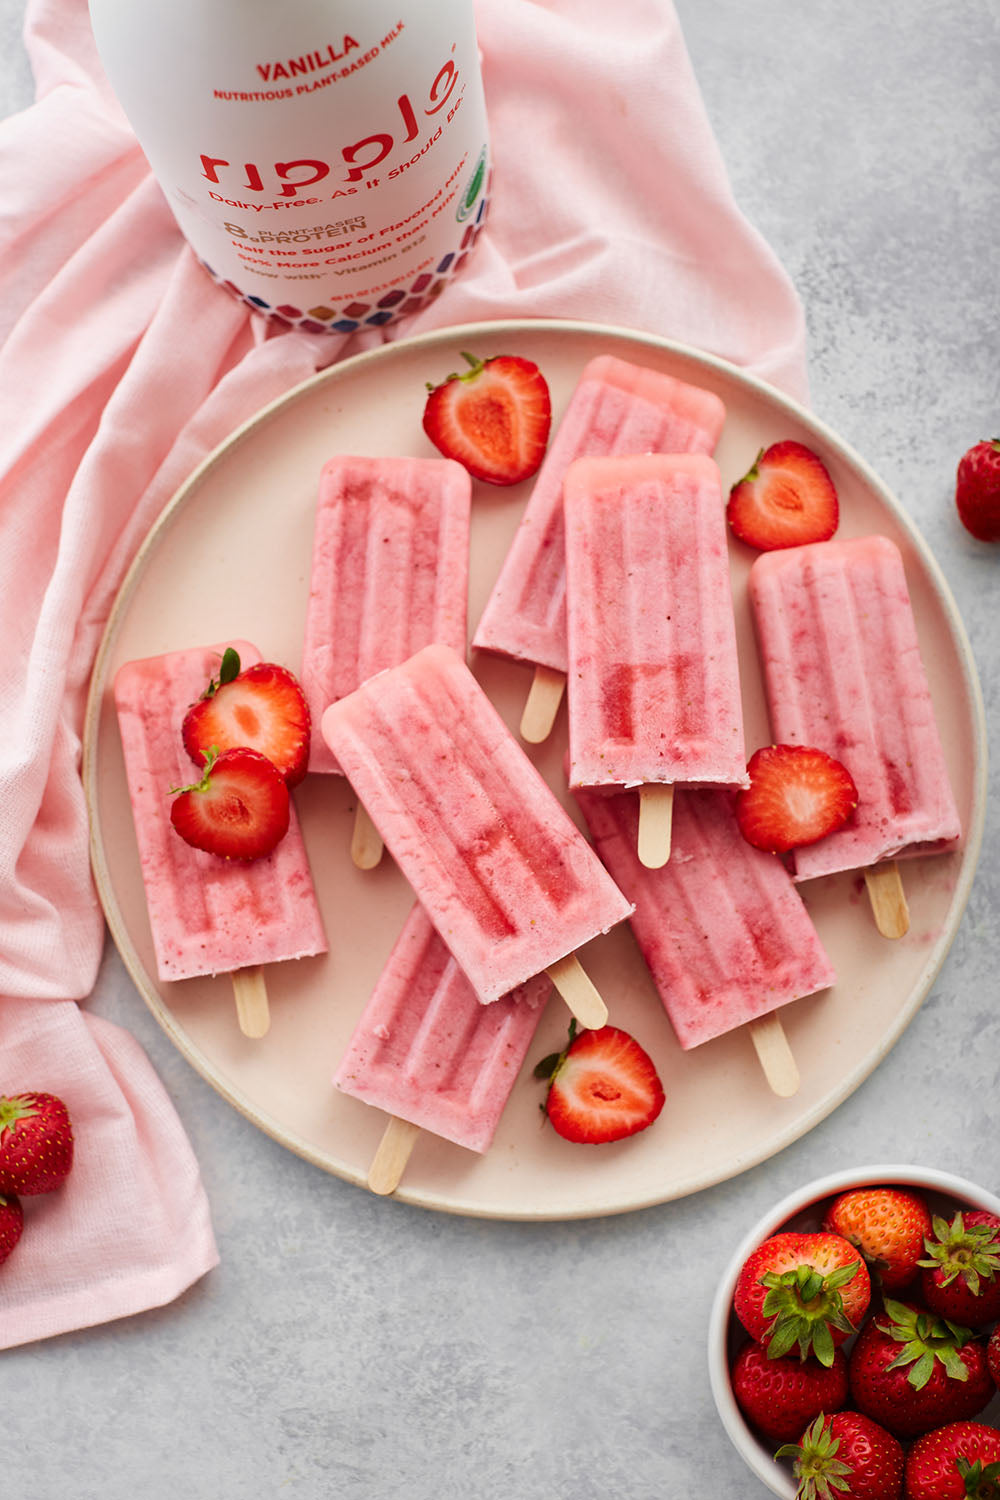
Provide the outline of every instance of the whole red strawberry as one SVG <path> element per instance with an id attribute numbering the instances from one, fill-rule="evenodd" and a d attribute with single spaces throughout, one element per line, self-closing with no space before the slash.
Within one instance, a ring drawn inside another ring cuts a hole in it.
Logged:
<path id="1" fill-rule="evenodd" d="M 270 760 L 291 788 L 302 780 L 306 772 L 311 738 L 311 716 L 301 685 L 286 667 L 263 661 L 242 669 L 239 653 L 231 646 L 222 655 L 218 678 L 211 679 L 201 697 L 190 707 L 180 727 L 184 746 L 194 763 L 202 768 L 208 755 L 238 748 L 251 748 Z"/>
<path id="2" fill-rule="evenodd" d="M 839 522 L 839 504 L 836 489 L 825 466 L 816 454 L 806 446 L 793 440 L 784 440 L 760 451 L 749 471 L 731 490 L 727 506 L 727 517 L 734 534 L 749 545 L 761 550 L 771 550 L 826 540 L 833 536 Z"/>
<path id="3" fill-rule="evenodd" d="M 1000 1500 L 1000 1431 L 981 1422 L 959 1421 L 931 1431 L 918 1439 L 907 1454 L 905 1473 L 905 1500 L 963 1500 L 969 1496 L 979 1500 Z"/>
<path id="4" fill-rule="evenodd" d="M 987 542 L 1000 540 L 1000 438 L 978 442 L 964 454 L 958 465 L 956 479 L 956 504 L 959 516 L 966 529 L 976 538 Z"/>
<path id="5" fill-rule="evenodd" d="M 550 1079 L 544 1110 L 555 1130 L 567 1140 L 587 1144 L 600 1144 L 623 1139 L 648 1127 L 659 1116 L 665 1101 L 664 1090 L 651 1058 L 633 1037 L 619 1028 L 606 1026 L 577 1033 L 575 1020 L 570 1028 L 568 1045 L 563 1052 L 543 1059 L 534 1070 L 536 1077 Z"/>
<path id="6" fill-rule="evenodd" d="M 767 852 L 780 853 L 815 842 L 842 827 L 857 805 L 857 788 L 847 768 L 823 751 L 809 746 L 780 744 L 757 749 L 747 766 L 750 785 L 737 794 L 735 806 L 738 827 L 748 843 Z"/>
<path id="7" fill-rule="evenodd" d="M 461 463 L 473 477 L 498 485 L 512 485 L 532 475 L 540 465 L 546 449 L 551 423 L 551 402 L 547 384 L 536 364 L 518 356 L 497 356 L 483 360 L 463 352 L 469 371 L 450 374 L 442 383 L 430 387 L 423 415 L 423 431 L 443 455 Z"/>
<path id="8" fill-rule="evenodd" d="M 28 1092 L 0 1098 L 0 1193 L 29 1196 L 54 1190 L 64 1182 L 73 1166 L 74 1140 L 69 1114 L 63 1101 L 54 1095 L 42 1092 Z"/>
<path id="9" fill-rule="evenodd" d="M 984 1209 L 956 1213 L 950 1223 L 939 1216 L 934 1216 L 931 1235 L 926 1240 L 927 1257 L 921 1260 L 921 1297 L 931 1310 L 954 1322 L 979 1327 L 995 1322 L 1000 1316 L 1000 1218 Z"/>
<path id="10" fill-rule="evenodd" d="M 731 1384 L 735 1400 L 748 1421 L 771 1440 L 795 1440 L 821 1412 L 834 1412 L 844 1405 L 848 1397 L 847 1363 L 843 1350 L 836 1350 L 830 1364 L 824 1365 L 814 1358 L 801 1359 L 796 1355 L 770 1358 L 760 1344 L 750 1341 L 739 1351 L 731 1371 Z"/>
<path id="11" fill-rule="evenodd" d="M 793 1472 L 798 1483 L 796 1492 L 797 1500 L 889 1500 L 898 1500 L 902 1493 L 904 1458 L 902 1446 L 892 1434 L 863 1414 L 852 1411 L 841 1411 L 831 1416 L 820 1414 L 796 1444 L 788 1444 L 779 1449 L 775 1456 L 794 1458 Z"/>
<path id="12" fill-rule="evenodd" d="M 766 1239 L 745 1261 L 739 1273 L 734 1293 L 734 1312 L 753 1339 L 765 1344 L 771 1358 L 782 1356 L 795 1348 L 802 1359 L 813 1353 L 822 1364 L 832 1364 L 835 1347 L 848 1338 L 861 1323 L 870 1302 L 870 1278 L 860 1253 L 839 1235 L 822 1232 L 783 1232 Z"/>
<path id="13" fill-rule="evenodd" d="M 932 1232 L 931 1214 L 923 1197 L 916 1192 L 898 1186 L 862 1186 L 842 1193 L 830 1204 L 823 1220 L 823 1228 L 841 1235 L 862 1252 L 872 1276 L 883 1292 L 898 1292 L 918 1274 L 918 1264 L 924 1252 L 924 1237 Z"/>
<path id="14" fill-rule="evenodd" d="M 900 1437 L 915 1437 L 943 1424 L 975 1417 L 986 1406 L 996 1390 L 989 1373 L 984 1346 L 972 1332 L 911 1304 L 887 1300 L 884 1314 L 873 1317 L 862 1327 L 849 1358 L 849 1376 L 853 1405 Z"/>
<path id="15" fill-rule="evenodd" d="M 995 1385 L 1000 1389 L 1000 1323 L 998 1323 L 990 1336 L 987 1347 L 988 1366 Z"/>
<path id="16" fill-rule="evenodd" d="M 0 1197 L 0 1265 L 8 1258 L 20 1239 L 23 1228 L 23 1211 L 17 1196 L 11 1193 L 2 1193 Z"/>

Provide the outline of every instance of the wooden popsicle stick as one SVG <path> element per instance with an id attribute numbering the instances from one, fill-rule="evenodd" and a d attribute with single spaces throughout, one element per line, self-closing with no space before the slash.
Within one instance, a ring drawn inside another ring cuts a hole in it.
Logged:
<path id="1" fill-rule="evenodd" d="M 639 787 L 639 813 L 637 851 L 640 862 L 647 868 L 658 869 L 667 863 L 670 855 L 672 822 L 673 784 L 651 783 Z"/>
<path id="2" fill-rule="evenodd" d="M 574 954 L 570 954 L 547 967 L 546 972 L 578 1023 L 586 1029 L 598 1029 L 606 1024 L 608 1017 L 607 1005 Z"/>
<path id="3" fill-rule="evenodd" d="M 242 1033 L 250 1039 L 260 1039 L 268 1032 L 270 1024 L 269 1004 L 264 974 L 260 965 L 233 970 L 231 974 L 239 1026 Z"/>
<path id="4" fill-rule="evenodd" d="M 894 939 L 904 936 L 909 928 L 909 912 L 904 889 L 896 861 L 891 860 L 866 868 L 864 874 L 869 898 L 877 929 L 885 937 Z"/>
<path id="5" fill-rule="evenodd" d="M 774 1093 L 783 1098 L 791 1097 L 799 1090 L 800 1078 L 798 1066 L 792 1053 L 778 1015 L 772 1012 L 749 1023 L 750 1035 L 760 1063 L 768 1083 Z"/>
<path id="6" fill-rule="evenodd" d="M 372 1192 L 384 1196 L 392 1194 L 398 1186 L 420 1132 L 420 1126 L 391 1115 L 369 1169 L 367 1184 Z"/>
<path id="7" fill-rule="evenodd" d="M 520 734 L 525 741 L 535 744 L 543 742 L 551 732 L 565 689 L 565 673 L 538 664 L 535 668 L 533 679 L 525 704 L 520 725 Z"/>
<path id="8" fill-rule="evenodd" d="M 383 849 L 382 839 L 363 805 L 359 802 L 356 811 L 351 844 L 351 858 L 356 867 L 363 870 L 375 868 L 381 860 Z"/>

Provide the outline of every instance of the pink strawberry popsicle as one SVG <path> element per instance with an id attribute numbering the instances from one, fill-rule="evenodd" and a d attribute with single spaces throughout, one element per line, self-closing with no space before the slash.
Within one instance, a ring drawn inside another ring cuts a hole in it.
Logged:
<path id="1" fill-rule="evenodd" d="M 581 790 L 576 794 L 599 855 L 619 886 L 636 905 L 629 923 L 681 1046 L 687 1050 L 746 1025 L 772 1089 L 784 1098 L 798 1088 L 798 1071 L 776 1012 L 782 1005 L 833 984 L 835 975 L 803 903 L 779 857 L 752 847 L 741 835 L 733 811 L 733 793 L 726 790 L 679 788 L 675 797 L 673 851 L 669 864 L 654 870 L 643 865 L 637 854 L 638 799 L 634 792 L 607 794 Z"/>
<path id="2" fill-rule="evenodd" d="M 394 1192 L 421 1129 L 483 1154 L 489 1147 L 551 991 L 551 981 L 543 974 L 493 1004 L 483 1005 L 419 903 L 408 918 L 334 1074 L 334 1086 L 391 1116 L 367 1180 L 373 1191 L 383 1194 Z"/>
<path id="3" fill-rule="evenodd" d="M 795 880 L 863 868 L 878 926 L 885 936 L 901 936 L 908 928 L 908 913 L 896 862 L 900 858 L 941 852 L 956 846 L 961 830 L 921 655 L 901 554 L 890 538 L 876 535 L 829 541 L 762 554 L 752 565 L 749 587 L 760 647 L 773 736 L 780 743 L 815 745 L 846 765 L 858 789 L 858 807 L 841 829 L 794 852 Z"/>
<path id="4" fill-rule="evenodd" d="M 447 647 L 434 645 L 371 680 L 324 712 L 321 729 L 393 857 L 483 1003 L 492 1002 L 545 971 L 584 1026 L 603 1025 L 608 1009 L 575 957 L 576 949 L 628 916 L 631 908 L 560 803 L 518 744 L 462 659 Z"/>
<path id="5" fill-rule="evenodd" d="M 311 578 L 305 629 L 301 681 L 314 723 L 309 769 L 322 772 L 340 771 L 318 727 L 323 710 L 380 671 L 402 662 L 423 646 L 439 640 L 463 654 L 466 650 L 471 480 L 463 467 L 451 460 L 398 457 L 372 458 L 340 455 L 331 459 L 322 469 L 316 513 Z M 382 848 L 364 822 L 355 829 L 354 861 L 365 868 L 378 862 Z"/>
<path id="6" fill-rule="evenodd" d="M 654 452 L 713 452 L 725 419 L 725 406 L 715 394 L 654 370 L 605 354 L 588 362 L 552 439 L 519 526 L 474 635 L 472 646 L 535 665 L 536 672 L 521 728 L 523 737 L 535 743 L 548 737 L 561 698 L 567 667 L 565 608 L 565 560 L 562 491 L 566 469 L 576 458 Z"/>
<path id="7" fill-rule="evenodd" d="M 181 726 L 186 710 L 218 672 L 224 646 L 179 651 L 123 664 L 115 676 L 114 693 L 158 974 L 164 983 L 223 973 L 231 974 L 241 1028 L 249 1036 L 261 1036 L 269 1021 L 266 990 L 261 965 L 328 951 L 306 851 L 293 807 L 289 830 L 271 854 L 252 862 L 224 859 L 188 845 L 170 824 L 170 789 L 192 782 L 192 765 L 182 743 Z M 245 667 L 261 659 L 258 649 L 246 641 L 233 642 Z"/>
<path id="8" fill-rule="evenodd" d="M 725 507 L 718 468 L 708 455 L 654 455 L 579 459 L 568 468 L 564 486 L 567 581 L 569 779 L 571 788 L 640 788 L 639 851 L 643 862 L 657 867 L 668 859 L 673 785 L 748 785 L 735 626 L 731 596 Z"/>

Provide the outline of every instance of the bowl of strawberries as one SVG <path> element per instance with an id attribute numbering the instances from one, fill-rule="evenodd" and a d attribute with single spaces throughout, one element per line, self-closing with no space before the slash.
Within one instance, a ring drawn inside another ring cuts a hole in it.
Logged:
<path id="1" fill-rule="evenodd" d="M 1000 1198 L 964 1179 L 934 1169 L 892 1165 L 858 1168 L 819 1179 L 788 1196 L 751 1229 L 737 1247 L 716 1293 L 709 1327 L 709 1368 L 713 1395 L 726 1432 L 749 1466 L 773 1494 L 795 1500 L 1000 1500 Z"/>

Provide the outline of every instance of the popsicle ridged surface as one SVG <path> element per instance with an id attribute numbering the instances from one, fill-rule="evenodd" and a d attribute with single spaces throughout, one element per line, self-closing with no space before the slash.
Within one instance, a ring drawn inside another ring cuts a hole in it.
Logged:
<path id="1" fill-rule="evenodd" d="M 114 692 L 159 979 L 166 981 L 231 972 L 238 968 L 324 953 L 327 945 L 307 855 L 293 806 L 288 832 L 270 855 L 252 862 L 225 859 L 189 846 L 170 825 L 170 789 L 195 782 L 200 774 L 183 747 L 181 729 L 184 714 L 218 672 L 224 645 L 173 652 L 124 664 L 115 676 Z M 256 647 L 245 641 L 233 641 L 244 668 L 262 659 Z"/>
<path id="2" fill-rule="evenodd" d="M 452 460 L 432 458 L 336 456 L 325 465 L 320 476 L 302 663 L 301 680 L 313 718 L 310 770 L 334 772 L 338 769 L 318 726 L 323 709 L 378 672 L 402 662 L 420 648 L 437 640 L 464 652 L 467 632 L 471 479 L 465 469 Z"/>
<path id="3" fill-rule="evenodd" d="M 630 924 L 681 1047 L 692 1048 L 834 983 L 835 974 L 801 898 L 779 857 L 750 846 L 740 835 L 733 808 L 733 793 L 722 789 L 679 789 L 674 795 L 671 856 L 666 865 L 652 871 L 641 864 L 637 854 L 638 802 L 636 793 L 605 794 L 582 791 L 576 794 L 600 856 L 625 894 L 636 904 Z"/>
<path id="4" fill-rule="evenodd" d="M 483 1006 L 419 903 L 409 916 L 335 1072 L 333 1083 L 344 1093 L 479 1153 L 488 1149 L 539 1022 L 552 983 L 543 975 L 493 1004 Z"/>
<path id="5" fill-rule="evenodd" d="M 570 750 L 570 784 L 574 787 L 670 783 L 747 785 L 746 762 L 735 625 L 731 595 L 725 510 L 718 467 L 705 455 L 650 456 L 577 460 L 567 472 L 565 487 L 569 669 L 567 684 Z"/>
<path id="6" fill-rule="evenodd" d="M 494 1001 L 628 916 L 631 909 L 573 822 L 511 734 L 462 659 L 450 648 L 434 645 L 374 679 L 324 712 L 321 729 L 386 845 L 483 1002 Z"/>
<path id="7" fill-rule="evenodd" d="M 796 879 L 865 867 L 886 859 L 940 852 L 955 845 L 961 831 L 919 644 L 900 551 L 887 536 L 871 536 L 824 542 L 760 555 L 750 571 L 750 593 L 758 633 L 773 736 L 779 742 L 817 746 L 845 764 L 858 789 L 858 807 L 842 829 L 794 853 Z"/>
<path id="8" fill-rule="evenodd" d="M 577 457 L 652 452 L 713 452 L 725 419 L 725 407 L 717 395 L 664 374 L 611 356 L 599 356 L 588 362 L 553 436 L 520 523 L 474 635 L 473 646 L 565 673 L 567 666 L 565 603 L 566 589 L 562 485 L 568 465 Z"/>

